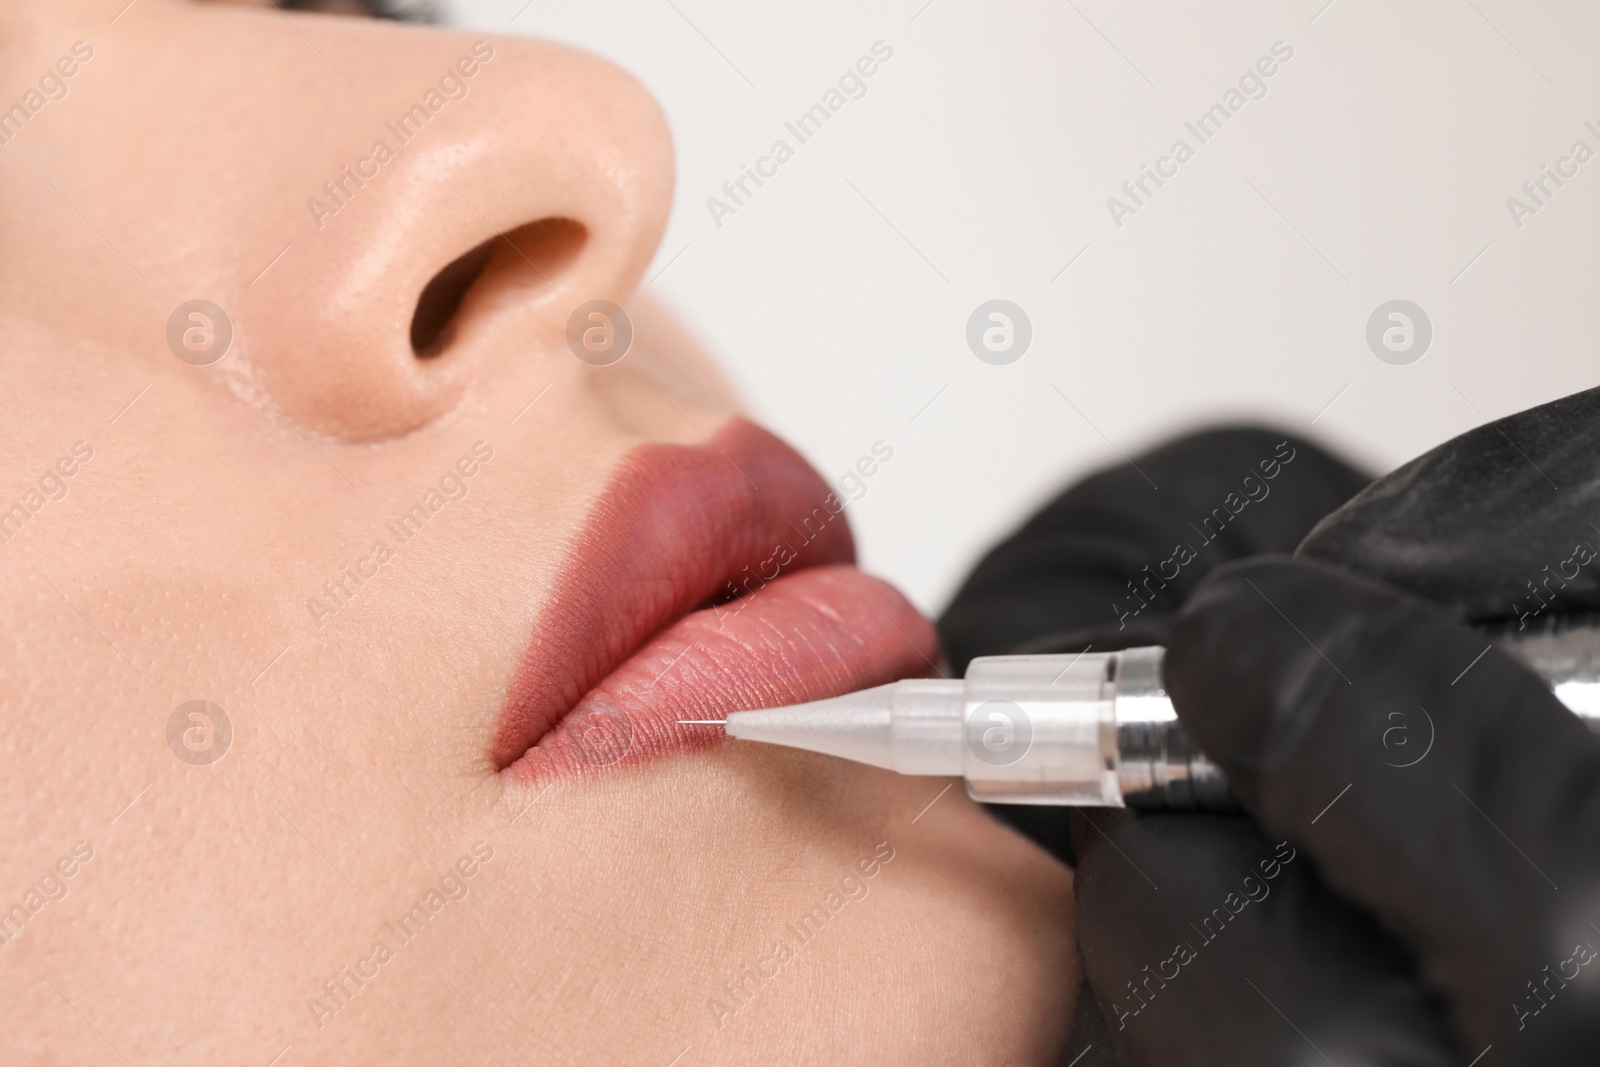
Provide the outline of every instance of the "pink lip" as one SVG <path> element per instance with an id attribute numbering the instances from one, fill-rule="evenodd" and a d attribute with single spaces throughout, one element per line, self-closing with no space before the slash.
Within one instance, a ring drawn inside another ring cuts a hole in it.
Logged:
<path id="1" fill-rule="evenodd" d="M 679 725 L 679 719 L 719 719 L 734 710 L 775 706 L 821 698 L 929 671 L 938 656 L 938 640 L 930 624 L 893 588 L 854 569 L 852 538 L 840 502 L 811 467 L 781 441 L 747 422 L 735 419 L 707 446 L 645 445 L 630 455 L 603 494 L 557 581 L 555 594 L 535 630 L 504 707 L 494 745 L 496 763 L 519 777 L 536 780 L 584 773 L 720 744 L 724 734 L 714 727 Z"/>

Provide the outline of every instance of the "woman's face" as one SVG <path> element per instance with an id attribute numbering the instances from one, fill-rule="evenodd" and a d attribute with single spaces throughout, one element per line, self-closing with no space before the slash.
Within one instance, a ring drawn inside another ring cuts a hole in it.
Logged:
<path id="1" fill-rule="evenodd" d="M 853 570 L 848 526 L 826 483 L 781 443 L 730 414 L 725 391 L 661 314 L 632 294 L 661 232 L 672 192 L 672 154 L 660 112 L 635 82 L 596 59 L 552 44 L 230 4 L 147 0 L 9 0 L 0 9 L 0 351 L 6 400 L 0 439 L 0 680 L 5 772 L 0 777 L 0 984 L 7 1063 L 839 1063 L 1043 1063 L 1060 1049 L 1074 979 L 1068 874 L 945 784 L 721 739 L 718 729 L 678 723 L 823 696 L 930 670 L 939 653 L 930 627 L 890 588 Z M 629 304 L 637 337 L 625 360 L 599 367 L 575 356 L 624 327 L 579 307 L 597 299 Z"/>

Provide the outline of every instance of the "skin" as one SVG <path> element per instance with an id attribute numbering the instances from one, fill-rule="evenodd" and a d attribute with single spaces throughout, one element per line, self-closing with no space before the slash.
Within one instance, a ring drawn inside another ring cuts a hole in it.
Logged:
<path id="1" fill-rule="evenodd" d="M 494 56 L 437 119 L 318 230 L 305 204 L 481 36 L 237 5 L 141 0 L 114 21 L 125 0 L 10 0 L 0 7 L 0 106 L 10 106 L 79 39 L 95 54 L 0 153 L 0 349 L 7 399 L 0 435 L 0 506 L 10 506 L 81 440 L 94 454 L 1 550 L 0 907 L 20 902 L 81 841 L 92 853 L 0 952 L 6 1063 L 488 1064 L 1051 1063 L 1061 1048 L 1076 978 L 1069 873 L 937 779 L 904 778 L 808 754 L 733 745 L 534 788 L 500 772 L 489 754 L 494 726 L 564 555 L 622 457 L 648 441 L 700 445 L 730 417 L 731 395 L 661 310 L 634 300 L 640 340 L 622 364 L 596 370 L 571 357 L 562 332 L 574 304 L 596 296 L 627 302 L 658 242 L 672 195 L 672 153 L 661 113 L 636 82 L 591 56 L 523 38 L 492 39 Z M 441 268 L 502 230 L 554 216 L 580 221 L 587 236 L 576 255 L 525 243 L 547 278 L 503 246 L 463 303 L 442 353 L 419 360 L 407 334 L 419 292 Z M 441 514 L 342 609 L 315 625 L 304 602 L 365 552 L 380 527 L 482 439 L 495 455 Z M 829 925 L 722 1025 L 706 1004 L 882 841 L 895 855 Z M 481 841 L 492 853 L 430 924 L 329 1015 L 309 1005 Z M 164 335 L 172 308 L 199 295 L 226 308 L 236 332 L 227 357 L 205 368 L 176 360 Z M 223 707 L 235 733 L 224 758 L 203 767 L 180 762 L 167 744 L 172 710 L 198 698 Z"/>

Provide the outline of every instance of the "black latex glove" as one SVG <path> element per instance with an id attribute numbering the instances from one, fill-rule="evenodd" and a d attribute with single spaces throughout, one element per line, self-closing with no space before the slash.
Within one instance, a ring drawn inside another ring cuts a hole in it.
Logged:
<path id="1" fill-rule="evenodd" d="M 1366 485 L 1370 478 L 1301 439 L 1265 429 L 1229 427 L 1183 437 L 1071 486 L 983 559 L 939 622 L 948 658 L 959 673 L 974 656 L 1030 651 L 1057 652 L 1103 651 L 1164 641 L 1169 618 L 1209 570 L 1230 560 L 1263 553 L 1292 551 L 1315 523 Z M 1076 862 L 1069 833 L 1070 808 L 1001 806 L 992 809 L 1066 862 Z M 1092 995 L 1080 996 L 1073 1040 L 1061 1062 L 1085 1067 L 1115 1063 Z M 1255 842 L 1255 829 L 1243 818 L 1205 822 L 1186 816 L 1178 821 L 1192 835 L 1177 844 L 1183 849 L 1199 844 L 1195 831 L 1213 833 L 1217 850 L 1230 838 Z M 1173 573 L 1179 545 L 1196 554 Z M 1173 861 L 1186 870 L 1194 865 L 1174 851 Z M 1145 823 L 1140 832 L 1159 828 L 1160 823 Z M 1136 915 L 1129 929 L 1142 928 Z"/>
<path id="2" fill-rule="evenodd" d="M 1371 478 L 1300 438 L 1258 427 L 1213 429 L 1182 437 L 1074 484 L 983 557 L 938 623 L 947 658 L 959 674 L 975 656 L 1034 651 L 1081 651 L 1087 643 L 1099 650 L 1162 642 L 1166 622 L 1210 569 L 1232 560 L 1265 553 L 1293 551 L 1313 525 L 1368 484 Z M 1195 557 L 1176 567 L 1180 546 Z"/>
<path id="3" fill-rule="evenodd" d="M 1575 1064 L 1595 1061 L 1600 1037 L 1600 745 L 1535 676 L 1495 650 L 1464 622 L 1515 627 L 1600 605 L 1594 569 L 1600 458 L 1600 393 L 1583 393 L 1459 437 L 1378 482 L 1320 525 L 1301 549 L 1303 559 L 1244 562 L 1213 575 L 1181 610 L 1168 635 L 1167 685 L 1190 733 L 1225 770 L 1253 819 L 1098 814 L 1079 833 L 1079 938 L 1093 989 L 1124 1064 Z M 1311 557 L 1382 576 L 1386 586 L 1310 561 Z"/>

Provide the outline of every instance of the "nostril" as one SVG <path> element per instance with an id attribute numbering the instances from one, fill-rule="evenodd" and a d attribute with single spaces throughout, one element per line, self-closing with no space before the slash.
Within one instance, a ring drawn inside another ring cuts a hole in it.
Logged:
<path id="1" fill-rule="evenodd" d="M 446 329 L 454 319 L 467 291 L 481 276 L 491 259 L 493 249 L 491 241 L 486 242 L 450 263 L 431 280 L 420 295 L 411 327 L 411 342 L 414 352 L 422 358 L 436 354 Z"/>
<path id="2" fill-rule="evenodd" d="M 497 288 L 535 289 L 550 284 L 581 251 L 587 239 L 587 228 L 573 219 L 557 217 L 542 219 L 494 237 L 454 260 L 432 278 L 419 296 L 409 336 L 415 354 L 422 359 L 436 356 L 447 346 L 452 328 L 470 291 Z"/>

